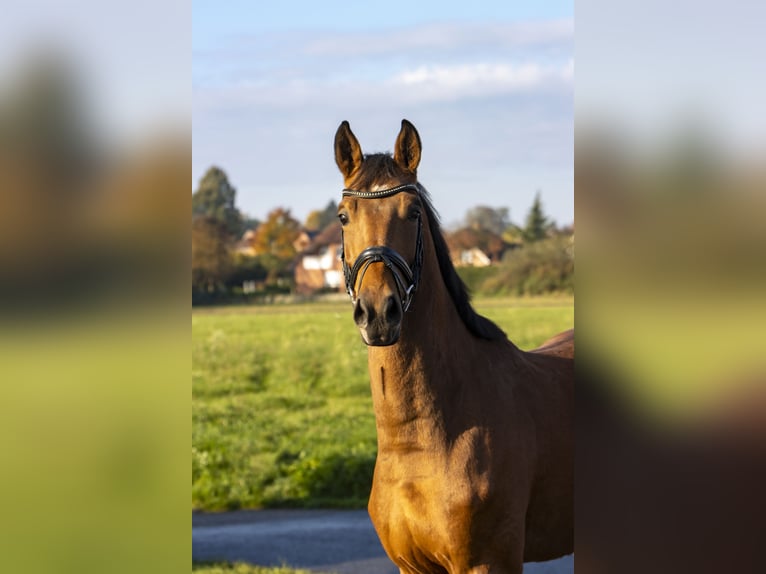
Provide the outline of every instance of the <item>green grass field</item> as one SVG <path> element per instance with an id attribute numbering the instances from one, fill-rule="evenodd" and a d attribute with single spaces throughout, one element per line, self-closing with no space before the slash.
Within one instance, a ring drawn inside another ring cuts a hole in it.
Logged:
<path id="1" fill-rule="evenodd" d="M 312 574 L 310 571 L 301 569 L 293 569 L 286 567 L 264 567 L 246 564 L 247 563 L 233 563 L 224 562 L 220 563 L 194 563 L 192 566 L 192 571 L 198 574 Z"/>
<path id="2" fill-rule="evenodd" d="M 366 351 L 351 317 L 351 307 L 347 302 L 201 309 L 192 312 L 192 508 L 208 510 L 269 507 L 362 507 L 366 505 L 376 453 L 375 423 L 368 385 Z M 532 348 L 550 336 L 573 325 L 574 313 L 572 298 L 478 299 L 476 308 L 504 328 L 514 342 L 524 349 Z"/>

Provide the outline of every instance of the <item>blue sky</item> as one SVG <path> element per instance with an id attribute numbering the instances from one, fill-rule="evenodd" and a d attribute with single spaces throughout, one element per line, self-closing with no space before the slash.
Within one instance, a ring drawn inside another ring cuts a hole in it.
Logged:
<path id="1" fill-rule="evenodd" d="M 418 177 L 431 193 L 446 225 L 457 223 L 469 208 L 479 204 L 510 208 L 512 221 L 522 222 L 537 189 L 541 191 L 546 211 L 561 224 L 573 222 L 573 122 L 574 28 L 572 3 L 447 2 L 323 3 L 280 2 L 263 7 L 262 2 L 193 2 L 193 187 L 211 164 L 222 166 L 238 191 L 237 205 L 246 213 L 262 219 L 272 207 L 287 206 L 298 218 L 338 197 L 342 181 L 333 160 L 332 141 L 337 125 L 348 119 L 365 152 L 391 151 L 402 117 L 411 120 L 419 130 L 424 149 Z"/>
<path id="2" fill-rule="evenodd" d="M 267 32 L 321 29 L 331 31 L 348 31 L 386 28 L 391 29 L 441 21 L 462 22 L 514 21 L 573 18 L 573 5 L 572 1 L 550 0 L 539 2 L 476 1 L 454 0 L 437 2 L 429 1 L 393 0 L 377 4 L 344 0 L 324 0 L 319 6 L 314 2 L 286 0 L 278 3 L 266 3 L 249 0 L 228 0 L 224 3 L 212 0 L 193 0 L 193 40 L 195 49 L 208 49 L 233 36 Z"/>

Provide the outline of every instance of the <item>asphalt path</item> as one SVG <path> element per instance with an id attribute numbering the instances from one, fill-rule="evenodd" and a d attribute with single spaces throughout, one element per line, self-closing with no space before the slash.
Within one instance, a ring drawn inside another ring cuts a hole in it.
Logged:
<path id="1" fill-rule="evenodd" d="M 192 513 L 192 557 L 194 561 L 211 560 L 239 561 L 266 566 L 288 566 L 320 572 L 331 572 L 339 574 L 398 574 L 399 571 L 387 557 L 377 537 L 366 510 L 263 510 L 219 513 Z M 525 565 L 524 574 L 572 574 L 574 570 L 574 557 L 570 556 L 544 563 L 530 563 Z"/>

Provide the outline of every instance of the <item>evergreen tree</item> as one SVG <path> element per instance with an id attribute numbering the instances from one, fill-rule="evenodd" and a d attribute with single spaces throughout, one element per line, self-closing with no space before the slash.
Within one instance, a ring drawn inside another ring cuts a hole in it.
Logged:
<path id="1" fill-rule="evenodd" d="M 236 189 L 231 185 L 225 172 L 219 168 L 215 166 L 209 168 L 201 180 L 197 189 L 192 196 L 192 217 L 204 216 L 220 222 L 231 236 L 236 238 L 240 236 L 243 230 L 243 217 L 235 205 Z"/>
<path id="2" fill-rule="evenodd" d="M 224 281 L 231 268 L 231 255 L 227 230 L 221 222 L 213 218 L 204 216 L 198 216 L 192 220 L 192 288 L 205 293 L 211 293 L 224 290 Z"/>
<path id="3" fill-rule="evenodd" d="M 525 225 L 522 231 L 522 236 L 525 242 L 530 243 L 538 241 L 547 237 L 550 228 L 552 224 L 544 214 L 539 190 L 537 192 L 534 201 L 528 213 L 525 221 Z"/>

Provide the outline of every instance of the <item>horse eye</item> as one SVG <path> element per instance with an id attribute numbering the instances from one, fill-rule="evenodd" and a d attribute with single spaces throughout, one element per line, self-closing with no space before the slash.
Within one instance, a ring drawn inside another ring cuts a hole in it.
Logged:
<path id="1" fill-rule="evenodd" d="M 338 217 L 342 226 L 345 226 L 348 222 L 348 218 L 347 214 L 343 213 L 339 213 L 341 214 L 338 214 Z"/>
<path id="2" fill-rule="evenodd" d="M 420 210 L 416 208 L 413 209 L 408 212 L 408 219 L 412 221 L 414 221 L 420 218 L 421 214 Z"/>

